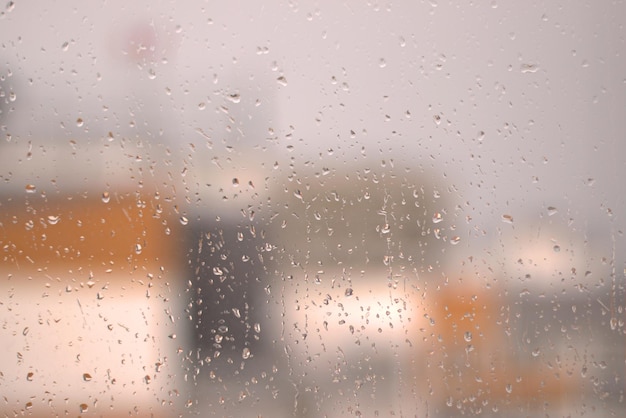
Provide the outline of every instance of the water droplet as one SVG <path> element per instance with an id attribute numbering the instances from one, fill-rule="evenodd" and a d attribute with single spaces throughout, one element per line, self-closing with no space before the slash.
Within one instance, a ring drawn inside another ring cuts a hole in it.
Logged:
<path id="1" fill-rule="evenodd" d="M 197 107 L 198 107 L 199 110 L 203 110 L 206 109 L 206 103 L 204 102 L 200 102 Z"/>
<path id="2" fill-rule="evenodd" d="M 435 115 L 434 114 L 433 119 L 436 125 L 439 125 L 441 122 L 441 116 L 439 115 Z"/>
<path id="3" fill-rule="evenodd" d="M 534 349 L 531 353 L 533 357 L 538 357 L 540 355 L 541 351 L 539 348 L 535 348 L 537 349 Z"/>
<path id="4" fill-rule="evenodd" d="M 32 372 L 28 372 L 26 377 L 27 381 L 32 381 L 34 376 L 34 373 Z"/>
<path id="5" fill-rule="evenodd" d="M 616 330 L 618 325 L 618 322 L 616 317 L 612 317 L 610 320 L 610 326 L 611 330 Z"/>
<path id="6" fill-rule="evenodd" d="M 36 186 L 32 184 L 27 184 L 25 187 L 26 192 L 29 193 L 35 193 L 36 191 Z"/>
<path id="7" fill-rule="evenodd" d="M 510 394 L 512 393 L 513 389 L 512 385 L 511 384 L 507 384 L 505 387 L 506 392 Z"/>
<path id="8" fill-rule="evenodd" d="M 47 218 L 48 223 L 51 225 L 55 225 L 59 222 L 60 218 L 60 216 L 56 215 L 49 215 Z"/>
<path id="9" fill-rule="evenodd" d="M 249 348 L 245 347 L 242 351 L 242 358 L 244 359 L 248 359 L 249 357 L 250 359 L 251 353 Z"/>
<path id="10" fill-rule="evenodd" d="M 501 216 L 503 222 L 507 223 L 512 224 L 513 222 L 514 221 L 512 216 L 508 214 L 505 214 Z"/>
<path id="11" fill-rule="evenodd" d="M 233 178 L 232 181 L 233 186 L 235 187 L 239 186 L 239 182 L 238 178 Z"/>
<path id="12" fill-rule="evenodd" d="M 472 333 L 468 331 L 464 333 L 464 339 L 466 342 L 470 342 L 472 339 Z"/>
<path id="13" fill-rule="evenodd" d="M 92 380 L 92 376 L 88 373 L 84 373 L 82 377 L 83 377 L 83 380 L 87 382 Z"/>
<path id="14" fill-rule="evenodd" d="M 381 68 L 385 68 L 387 64 L 386 65 L 386 60 L 384 58 L 380 58 L 379 61 L 379 67 Z"/>
<path id="15" fill-rule="evenodd" d="M 231 94 L 227 96 L 227 99 L 233 103 L 240 103 L 241 99 L 240 95 L 236 93 L 235 94 Z M 286 86 L 286 81 L 285 84 Z"/>
<path id="16" fill-rule="evenodd" d="M 345 292 L 345 296 L 347 296 L 348 297 L 353 295 L 353 289 L 351 288 L 346 288 Z"/>
<path id="17" fill-rule="evenodd" d="M 61 47 L 64 52 L 68 50 L 69 48 L 69 41 L 68 43 L 67 41 L 63 43 Z"/>
<path id="18" fill-rule="evenodd" d="M 146 384 L 150 384 L 151 380 L 151 377 L 148 375 L 147 374 L 144 378 L 144 380 Z"/>
<path id="19" fill-rule="evenodd" d="M 188 223 L 189 222 L 187 217 L 183 216 L 181 216 L 180 219 L 180 223 L 183 225 L 187 225 Z"/>
<path id="20" fill-rule="evenodd" d="M 88 405 L 86 403 L 82 403 L 79 405 L 79 409 L 81 413 L 84 413 L 88 411 Z"/>
<path id="21" fill-rule="evenodd" d="M 556 252 L 560 252 L 561 249 L 559 245 L 554 245 L 553 247 L 553 251 Z"/>
<path id="22" fill-rule="evenodd" d="M 82 127 L 84 123 L 84 120 L 81 118 L 77 118 L 76 123 L 76 124 L 78 127 Z"/>
<path id="23" fill-rule="evenodd" d="M 520 68 L 522 74 L 523 73 L 534 73 L 538 71 L 539 67 L 535 64 L 522 64 Z"/>
<path id="24" fill-rule="evenodd" d="M 261 329 L 261 327 L 259 323 L 255 323 L 253 329 L 254 327 L 254 329 L 256 333 L 260 333 Z"/>
<path id="25" fill-rule="evenodd" d="M 241 318 L 241 314 L 239 309 L 237 308 L 233 308 L 232 311 L 235 316 L 235 317 L 240 318 Z"/>
<path id="26" fill-rule="evenodd" d="M 455 236 L 451 238 L 450 243 L 453 245 L 457 245 L 460 241 L 461 240 L 459 236 Z"/>
<path id="27" fill-rule="evenodd" d="M 140 244 L 136 244 L 135 247 L 135 253 L 137 254 L 141 254 L 142 250 L 142 245 Z"/>
<path id="28" fill-rule="evenodd" d="M 557 208 L 552 206 L 550 206 L 547 208 L 548 214 L 548 216 L 552 216 L 558 212 Z"/>
<path id="29" fill-rule="evenodd" d="M 436 224 L 437 223 L 441 222 L 443 219 L 442 214 L 438 212 L 437 211 L 434 215 L 433 213 L 432 222 Z"/>
<path id="30" fill-rule="evenodd" d="M 101 198 L 103 203 L 108 203 L 110 200 L 110 196 L 109 192 L 103 192 Z"/>
<path id="31" fill-rule="evenodd" d="M 150 80 L 154 80 L 156 77 L 156 73 L 154 69 L 150 68 L 148 71 L 148 77 Z"/>
<path id="32" fill-rule="evenodd" d="M 287 86 L 287 81 L 285 77 L 283 76 L 281 76 L 277 78 L 277 82 L 281 85 L 283 86 Z"/>

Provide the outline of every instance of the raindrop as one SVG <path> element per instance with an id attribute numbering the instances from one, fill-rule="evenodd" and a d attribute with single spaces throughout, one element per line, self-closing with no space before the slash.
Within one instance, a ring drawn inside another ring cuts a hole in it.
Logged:
<path id="1" fill-rule="evenodd" d="M 283 76 L 281 76 L 277 78 L 277 82 L 281 85 L 283 86 L 287 86 L 287 81 L 285 77 Z"/>
<path id="2" fill-rule="evenodd" d="M 503 222 L 511 224 L 513 223 L 513 218 L 512 216 L 508 214 L 505 214 L 501 216 Z"/>
<path id="3" fill-rule="evenodd" d="M 228 100 L 234 103 L 240 103 L 240 101 L 241 99 L 239 94 L 231 94 L 227 96 Z M 285 84 L 286 86 L 286 82 L 285 80 Z M 280 83 L 280 78 L 279 81 Z"/>
<path id="4" fill-rule="evenodd" d="M 84 413 L 88 411 L 88 405 L 86 403 L 82 403 L 79 405 L 79 409 L 81 413 Z"/>
<path id="5" fill-rule="evenodd" d="M 505 388 L 506 392 L 510 394 L 512 393 L 513 388 L 511 384 L 507 384 Z"/>
<path id="6" fill-rule="evenodd" d="M 136 244 L 135 247 L 135 253 L 137 254 L 141 254 L 142 250 L 142 245 L 140 244 Z"/>
<path id="7" fill-rule="evenodd" d="M 61 47 L 63 51 L 67 51 L 69 48 L 69 41 L 68 43 L 67 41 L 63 43 Z"/>
<path id="8" fill-rule="evenodd" d="M 103 192 L 101 198 L 103 203 L 108 203 L 110 200 L 110 196 L 109 192 Z"/>
<path id="9" fill-rule="evenodd" d="M 438 212 L 437 212 L 433 215 L 432 220 L 432 222 L 436 224 L 437 223 L 441 222 L 443 219 L 442 214 Z"/>
<path id="10" fill-rule="evenodd" d="M 148 71 L 148 77 L 150 80 L 154 80 L 156 77 L 156 73 L 154 69 L 150 68 Z"/>
<path id="11" fill-rule="evenodd" d="M 32 184 L 27 184 L 25 187 L 26 192 L 29 193 L 35 193 L 36 191 L 36 186 Z"/>
<path id="12" fill-rule="evenodd" d="M 386 60 L 384 58 L 380 58 L 379 61 L 379 67 L 381 68 L 385 68 L 387 64 L 386 65 Z"/>
<path id="13" fill-rule="evenodd" d="M 82 377 L 83 377 L 83 380 L 87 382 L 92 380 L 92 376 L 88 373 L 84 373 Z"/>
<path id="14" fill-rule="evenodd" d="M 59 216 L 55 215 L 49 215 L 47 218 L 48 223 L 51 225 L 55 225 L 59 222 L 60 218 Z"/>
<path id="15" fill-rule="evenodd" d="M 539 67 L 535 64 L 522 64 L 520 69 L 521 71 L 521 73 L 534 73 L 538 71 Z"/>
<path id="16" fill-rule="evenodd" d="M 441 116 L 439 115 L 435 115 L 434 114 L 433 119 L 436 125 L 439 125 L 441 122 Z"/>
<path id="17" fill-rule="evenodd" d="M 451 238 L 450 243 L 453 245 L 455 245 L 459 243 L 461 239 L 460 238 L 459 236 L 455 236 Z"/>
<path id="18" fill-rule="evenodd" d="M 84 120 L 82 118 L 78 118 L 76 121 L 76 125 L 79 127 L 82 127 L 84 123 Z"/>
<path id="19" fill-rule="evenodd" d="M 554 245 L 553 247 L 553 251 L 556 252 L 560 252 L 561 249 L 559 245 Z"/>
<path id="20" fill-rule="evenodd" d="M 547 208 L 548 212 L 548 216 L 552 216 L 558 212 L 557 208 L 552 206 L 550 206 Z"/>
<path id="21" fill-rule="evenodd" d="M 353 295 L 353 289 L 351 288 L 347 288 L 345 291 L 345 296 L 348 297 Z"/>
<path id="22" fill-rule="evenodd" d="M 239 182 L 238 178 L 233 178 L 232 181 L 233 186 L 235 187 L 239 186 Z"/>
<path id="23" fill-rule="evenodd" d="M 180 219 L 180 223 L 183 225 L 187 225 L 188 223 L 189 222 L 187 217 L 183 216 L 181 216 Z"/>
<path id="24" fill-rule="evenodd" d="M 466 342 L 470 342 L 472 339 L 472 333 L 468 331 L 464 333 L 464 339 Z"/>
<path id="25" fill-rule="evenodd" d="M 248 359 L 249 357 L 250 359 L 251 353 L 249 348 L 245 347 L 242 351 L 242 358 L 244 359 Z"/>
<path id="26" fill-rule="evenodd" d="M 34 373 L 32 372 L 28 372 L 26 377 L 27 381 L 32 381 L 34 376 Z"/>
<path id="27" fill-rule="evenodd" d="M 612 317 L 610 320 L 610 327 L 613 331 L 617 329 L 618 323 L 617 319 L 616 317 Z"/>

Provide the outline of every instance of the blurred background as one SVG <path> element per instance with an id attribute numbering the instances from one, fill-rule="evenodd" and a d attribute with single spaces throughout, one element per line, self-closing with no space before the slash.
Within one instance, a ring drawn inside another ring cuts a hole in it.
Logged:
<path id="1" fill-rule="evenodd" d="M 626 2 L 407 2 L 233 2 L 111 1 L 95 5 L 66 0 L 46 2 L 8 1 L 0 12 L 0 264 L 1 415 L 316 417 L 369 416 L 622 416 L 626 373 L 624 194 L 621 180 L 626 174 L 626 69 L 625 46 Z"/>

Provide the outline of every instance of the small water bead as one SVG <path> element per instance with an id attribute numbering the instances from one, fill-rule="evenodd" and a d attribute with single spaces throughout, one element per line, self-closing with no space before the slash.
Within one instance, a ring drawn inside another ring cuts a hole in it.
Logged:
<path id="1" fill-rule="evenodd" d="M 250 359 L 251 353 L 249 348 L 245 347 L 242 351 L 242 358 L 244 359 L 248 359 L 249 357 Z"/>

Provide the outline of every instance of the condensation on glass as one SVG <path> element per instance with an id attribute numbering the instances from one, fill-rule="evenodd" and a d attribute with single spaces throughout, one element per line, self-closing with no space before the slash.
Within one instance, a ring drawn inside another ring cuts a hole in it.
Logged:
<path id="1" fill-rule="evenodd" d="M 110 2 L 90 5 L 67 0 L 43 5 L 32 1 L 7 1 L 0 11 L 0 360 L 1 416 L 191 416 L 621 416 L 625 412 L 625 199 L 620 183 L 626 172 L 623 111 L 626 107 L 625 3 L 596 4 L 407 2 L 227 3 Z"/>

